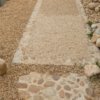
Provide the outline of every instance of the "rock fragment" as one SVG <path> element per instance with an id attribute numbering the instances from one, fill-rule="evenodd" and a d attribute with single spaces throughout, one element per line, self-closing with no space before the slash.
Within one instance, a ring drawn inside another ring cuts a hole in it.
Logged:
<path id="1" fill-rule="evenodd" d="M 0 59 L 0 75 L 2 76 L 7 73 L 7 67 L 6 62 L 2 59 Z"/>
<path id="2" fill-rule="evenodd" d="M 100 73 L 100 68 L 96 65 L 88 64 L 90 65 L 86 65 L 84 68 L 84 71 L 86 75 L 86 76 L 91 77 L 92 76 Z"/>
<path id="3" fill-rule="evenodd" d="M 96 3 L 92 2 L 88 4 L 88 8 L 92 10 L 94 10 L 97 5 Z"/>
<path id="4" fill-rule="evenodd" d="M 98 38 L 96 42 L 96 46 L 100 48 L 100 38 Z"/>
<path id="5" fill-rule="evenodd" d="M 100 38 L 100 35 L 94 33 L 91 39 L 92 44 L 93 43 L 96 43 L 97 39 Z"/>

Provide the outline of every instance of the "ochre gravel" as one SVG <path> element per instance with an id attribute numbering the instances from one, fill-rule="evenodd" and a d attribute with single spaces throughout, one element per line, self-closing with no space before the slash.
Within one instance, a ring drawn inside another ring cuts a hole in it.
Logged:
<path id="1" fill-rule="evenodd" d="M 19 98 L 18 93 L 16 86 L 16 82 L 18 81 L 19 76 L 27 74 L 32 71 L 42 72 L 44 73 L 48 71 L 48 72 L 53 73 L 59 73 L 60 75 L 64 74 L 68 73 L 67 74 L 71 71 L 71 72 L 75 72 L 81 74 L 81 75 L 84 74 L 83 71 L 84 70 L 80 68 L 82 67 L 70 66 L 69 67 L 63 66 L 58 66 L 50 65 L 52 66 L 47 65 L 41 66 L 43 65 L 11 65 L 12 59 L 17 47 L 18 47 L 18 44 L 21 38 L 26 25 L 31 14 L 33 9 L 36 2 L 36 0 L 8 0 L 4 6 L 0 8 L 0 58 L 2 58 L 6 60 L 8 65 L 8 72 L 5 76 L 1 77 L 0 78 L 0 98 L 4 98 L 0 100 L 23 100 Z M 98 97 L 100 94 L 100 79 L 99 75 L 97 79 L 97 77 L 95 77 L 91 79 L 92 87 L 94 87 L 96 93 L 95 93 Z"/>

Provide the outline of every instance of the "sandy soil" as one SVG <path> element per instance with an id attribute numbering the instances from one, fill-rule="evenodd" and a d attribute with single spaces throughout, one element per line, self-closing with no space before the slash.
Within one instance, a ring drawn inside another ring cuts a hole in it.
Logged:
<path id="1" fill-rule="evenodd" d="M 91 20 L 93 22 L 100 22 L 100 12 L 98 12 L 98 13 L 93 10 L 91 10 L 88 8 L 88 4 L 93 0 L 81 0 L 84 6 L 85 10 L 86 13 L 90 21 Z"/>
<path id="2" fill-rule="evenodd" d="M 1 77 L 0 78 L 0 97 L 4 99 L 2 100 L 21 100 L 18 95 L 18 92 L 16 87 L 16 83 L 19 77 L 20 76 L 28 73 L 32 71 L 42 72 L 44 73 L 48 71 L 48 72 L 53 73 L 59 73 L 60 75 L 68 73 L 67 74 L 71 71 L 71 72 L 75 72 L 83 74 L 83 69 L 80 68 L 82 67 L 77 67 L 75 66 L 71 67 L 61 66 L 57 67 L 59 66 L 50 65 L 52 66 L 46 65 L 43 66 L 39 65 L 11 65 L 12 59 L 19 42 L 23 32 L 26 24 L 30 16 L 34 6 L 35 2 L 35 0 L 17 0 L 17 3 L 16 0 L 8 0 L 5 5 L 1 8 L 0 9 L 0 57 L 6 60 L 8 65 L 8 72 L 5 76 Z M 99 78 L 95 77 L 94 77 L 91 79 L 92 87 L 94 87 L 95 91 L 95 94 L 99 96 L 100 94 L 100 76 L 97 77 Z"/>

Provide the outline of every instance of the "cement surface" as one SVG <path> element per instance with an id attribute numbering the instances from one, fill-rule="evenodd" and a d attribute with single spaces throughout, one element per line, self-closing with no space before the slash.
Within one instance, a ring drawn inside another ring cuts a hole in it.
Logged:
<path id="1" fill-rule="evenodd" d="M 77 62 L 84 59 L 89 59 L 91 54 L 89 50 L 88 41 L 87 36 L 86 38 L 84 23 L 83 19 L 78 11 L 77 5 L 76 4 L 76 0 L 38 0 L 38 1 L 31 17 L 28 24 L 24 34 L 19 45 L 19 47 L 14 57 L 13 62 L 14 63 L 36 64 L 47 64 L 62 65 L 66 65 L 68 59 L 72 59 Z"/>

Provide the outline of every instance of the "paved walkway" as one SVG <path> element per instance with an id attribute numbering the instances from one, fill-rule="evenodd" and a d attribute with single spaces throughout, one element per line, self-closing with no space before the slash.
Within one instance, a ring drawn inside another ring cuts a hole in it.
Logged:
<path id="1" fill-rule="evenodd" d="M 79 76 L 78 74 L 72 73 L 67 76 L 64 76 L 62 77 L 58 75 L 52 74 L 54 75 L 45 74 L 41 74 L 33 72 L 28 75 L 22 76 L 19 78 L 19 81 L 17 85 L 19 93 L 21 99 L 28 100 L 95 100 L 97 99 L 93 99 L 93 95 L 94 95 L 93 89 L 90 88 L 88 79 L 84 76 Z M 98 98 L 97 100 L 99 100 Z"/>
<path id="2" fill-rule="evenodd" d="M 36 64 L 36 65 L 40 64 L 44 64 L 51 65 L 49 64 L 60 65 L 67 65 L 70 60 L 68 59 L 72 59 L 76 62 L 81 61 L 84 59 L 86 60 L 91 58 L 91 53 L 89 49 L 89 43 L 87 38 L 85 34 L 84 22 L 82 17 L 78 10 L 76 2 L 76 0 L 37 0 L 37 3 L 35 8 L 30 19 L 26 29 L 24 33 L 18 48 L 13 60 L 13 63 Z M 17 85 L 20 98 L 24 99 L 25 100 L 95 100 L 91 97 L 94 95 L 93 91 L 90 87 L 89 81 L 88 80 L 85 76 L 81 76 L 75 73 L 71 73 L 66 76 L 53 75 L 36 73 L 37 72 L 31 72 L 30 74 L 26 75 L 20 77 Z M 99 100 L 98 97 L 97 100 Z"/>
<path id="3" fill-rule="evenodd" d="M 84 22 L 82 17 L 78 10 L 77 3 L 76 5 L 76 0 L 38 0 L 35 8 L 23 36 L 19 45 L 19 47 L 14 57 L 13 62 L 14 63 L 34 64 L 45 64 L 66 65 L 68 59 L 73 59 L 73 61 L 77 62 L 81 60 L 86 59 L 86 61 L 91 58 L 91 54 L 89 50 L 89 45 L 88 40 L 85 33 Z"/>

